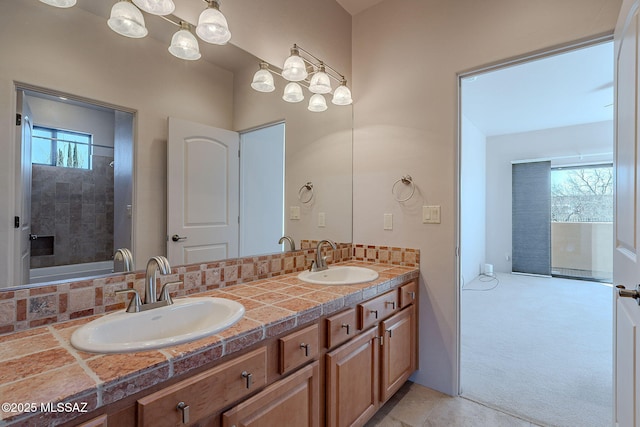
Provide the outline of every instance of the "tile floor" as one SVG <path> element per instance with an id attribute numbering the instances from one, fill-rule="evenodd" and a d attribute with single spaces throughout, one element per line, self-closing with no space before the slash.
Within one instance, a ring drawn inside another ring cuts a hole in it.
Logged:
<path id="1" fill-rule="evenodd" d="M 452 397 L 408 381 L 378 412 L 364 427 L 537 427 L 538 425 L 493 409 L 460 397 Z"/>

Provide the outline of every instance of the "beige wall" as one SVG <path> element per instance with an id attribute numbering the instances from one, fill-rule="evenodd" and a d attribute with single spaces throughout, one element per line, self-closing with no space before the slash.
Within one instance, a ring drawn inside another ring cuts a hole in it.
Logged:
<path id="1" fill-rule="evenodd" d="M 425 0 L 386 0 L 353 18 L 354 122 L 354 242 L 419 248 L 421 253 L 420 350 L 420 371 L 414 377 L 417 381 L 447 393 L 457 394 L 457 357 L 456 224 L 457 73 L 502 60 L 599 34 L 612 32 L 621 3 L 617 0 L 545 0 L 533 2 L 522 0 L 463 0 L 447 1 Z M 413 177 L 420 191 L 408 204 L 400 205 L 392 199 L 391 190 L 393 182 L 408 173 Z M 442 223 L 438 225 L 421 224 L 421 204 L 442 205 Z M 383 230 L 383 213 L 393 213 L 394 228 L 391 232 Z"/>

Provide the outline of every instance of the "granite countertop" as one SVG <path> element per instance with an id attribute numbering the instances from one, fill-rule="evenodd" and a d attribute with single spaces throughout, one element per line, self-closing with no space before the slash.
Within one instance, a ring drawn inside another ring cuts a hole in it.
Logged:
<path id="1" fill-rule="evenodd" d="M 226 298 L 236 300 L 244 305 L 246 311 L 243 319 L 225 331 L 190 343 L 149 351 L 121 354 L 97 354 L 78 351 L 70 345 L 70 338 L 74 329 L 100 316 L 95 316 L 36 328 L 0 337 L 0 405 L 0 426 L 57 424 L 109 404 L 255 344 L 264 339 L 276 336 L 394 288 L 407 281 L 418 277 L 418 268 L 364 262 L 351 261 L 340 264 L 368 267 L 379 272 L 379 278 L 373 282 L 344 286 L 329 286 L 308 284 L 299 280 L 296 273 L 231 286 L 192 295 Z"/>

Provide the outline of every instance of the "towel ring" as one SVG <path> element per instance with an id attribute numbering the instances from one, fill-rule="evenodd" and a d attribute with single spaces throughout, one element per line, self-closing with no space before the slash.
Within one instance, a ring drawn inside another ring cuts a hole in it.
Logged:
<path id="1" fill-rule="evenodd" d="M 412 179 L 411 175 L 404 175 L 403 177 L 395 182 L 392 187 L 392 194 L 394 195 L 394 199 L 398 202 L 403 202 L 407 201 L 412 198 L 415 192 L 415 184 Z M 396 186 L 400 183 L 411 186 L 410 194 L 407 197 L 400 199 L 396 193 Z"/>
<path id="2" fill-rule="evenodd" d="M 313 186 L 312 182 L 308 182 L 302 186 L 299 190 L 298 194 L 298 198 L 301 203 L 306 204 L 310 202 L 313 198 L 314 195 Z M 308 197 L 304 198 L 303 196 L 305 192 L 309 193 Z"/>

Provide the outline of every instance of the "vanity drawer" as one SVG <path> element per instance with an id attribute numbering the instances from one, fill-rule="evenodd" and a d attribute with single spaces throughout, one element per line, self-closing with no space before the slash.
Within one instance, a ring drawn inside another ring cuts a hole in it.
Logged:
<path id="1" fill-rule="evenodd" d="M 279 339 L 280 355 L 280 374 L 284 373 L 296 368 L 316 358 L 319 350 L 318 325 L 315 324 Z"/>
<path id="2" fill-rule="evenodd" d="M 400 308 L 403 308 L 411 304 L 415 303 L 417 296 L 417 284 L 416 280 L 411 282 L 404 285 L 399 288 L 400 300 Z"/>
<path id="3" fill-rule="evenodd" d="M 356 335 L 356 311 L 354 307 L 350 309 L 326 319 L 326 334 L 327 338 L 326 347 L 331 348 L 344 342 Z"/>
<path id="4" fill-rule="evenodd" d="M 267 349 L 263 347 L 232 360 L 145 397 L 137 400 L 138 418 L 137 426 L 172 426 L 192 423 L 213 414 L 226 406 L 263 387 L 267 380 L 266 370 L 267 362 Z M 185 409 L 180 410 L 179 405 Z"/>
<path id="5" fill-rule="evenodd" d="M 398 300 L 399 295 L 397 291 L 391 291 L 366 302 L 358 305 L 359 325 L 359 329 L 365 329 L 373 325 L 392 314 L 398 310 Z"/>

